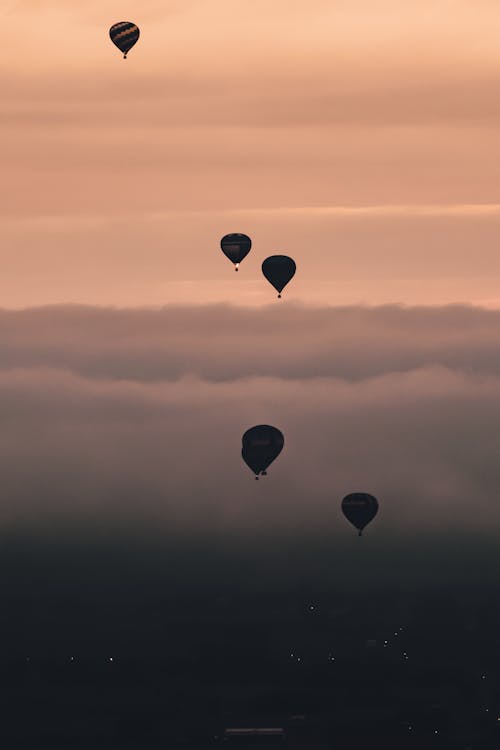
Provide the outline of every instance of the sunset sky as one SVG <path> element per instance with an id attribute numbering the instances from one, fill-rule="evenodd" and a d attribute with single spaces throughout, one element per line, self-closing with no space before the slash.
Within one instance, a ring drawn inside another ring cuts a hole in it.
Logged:
<path id="1" fill-rule="evenodd" d="M 216 302 L 260 305 L 273 298 L 260 275 L 260 264 L 269 253 L 285 253 L 294 256 L 300 270 L 286 296 L 312 304 L 436 304 L 464 302 L 500 307 L 500 264 L 496 238 L 500 217 L 499 104 L 497 95 L 500 64 L 498 3 L 488 1 L 426 0 L 417 3 L 383 0 L 282 0 L 246 2 L 239 0 L 158 0 L 124 1 L 6 0 L 0 15 L 7 32 L 2 43 L 2 182 L 3 256 L 0 297 L 7 308 L 62 302 L 126 306 Z M 255 247 L 237 279 L 219 250 L 220 236 L 235 230 L 251 235 Z M 135 20 L 143 35 L 125 63 L 107 36 L 111 21 Z"/>
<path id="2" fill-rule="evenodd" d="M 350 491 L 370 491 L 380 499 L 380 512 L 363 541 L 373 553 L 368 575 L 484 578 L 498 564 L 500 387 L 500 85 L 499 4 L 489 0 L 337 0 L 106 0 L 5 0 L 0 11 L 3 31 L 1 69 L 2 258 L 0 282 L 1 535 L 106 528 L 112 536 L 130 527 L 139 535 L 164 529 L 196 546 L 197 535 L 215 535 L 223 548 L 239 532 L 251 550 L 286 539 L 275 570 L 286 569 L 290 549 L 298 550 L 293 565 L 336 577 L 348 564 L 362 580 L 367 570 L 351 555 L 357 539 L 340 514 L 339 500 Z M 240 459 L 241 433 L 258 423 L 273 423 L 285 433 L 285 448 L 265 479 L 257 484 Z M 275 253 L 292 255 L 298 271 L 280 302 L 259 271 L 263 258 Z M 254 246 L 237 274 L 218 246 L 228 231 L 250 234 Z M 142 36 L 125 61 L 108 38 L 108 27 L 122 19 L 138 23 Z M 322 560 L 311 557 L 317 535 L 328 539 Z"/>

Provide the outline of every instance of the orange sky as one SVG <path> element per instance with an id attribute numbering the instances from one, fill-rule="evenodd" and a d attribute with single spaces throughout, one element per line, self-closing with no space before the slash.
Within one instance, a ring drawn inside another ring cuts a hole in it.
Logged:
<path id="1" fill-rule="evenodd" d="M 489 1 L 423 0 L 418 3 L 384 0 L 283 0 L 244 2 L 237 0 L 143 0 L 139 2 L 43 0 L 6 0 L 0 13 L 3 25 L 0 159 L 3 166 L 1 307 L 14 307 L 63 302 L 132 305 L 225 301 L 255 306 L 272 300 L 274 292 L 260 277 L 260 263 L 273 252 L 292 254 L 299 269 L 285 296 L 310 303 L 442 303 L 462 301 L 500 307 L 500 264 L 497 239 L 500 219 L 499 102 L 500 60 L 498 3 Z M 255 242 L 237 278 L 217 246 L 222 235 L 234 231 L 247 232 Z M 110 24 L 129 19 L 140 25 L 142 37 L 125 62 L 107 37 Z"/>

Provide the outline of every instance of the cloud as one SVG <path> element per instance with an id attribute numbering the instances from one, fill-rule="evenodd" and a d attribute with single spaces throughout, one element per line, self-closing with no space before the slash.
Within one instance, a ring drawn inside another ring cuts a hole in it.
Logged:
<path id="1" fill-rule="evenodd" d="M 136 130 L 149 128 L 152 134 L 169 129 L 173 138 L 175 128 L 190 128 L 199 133 L 207 129 L 259 129 L 335 128 L 339 138 L 345 128 L 370 129 L 388 129 L 419 130 L 423 139 L 428 128 L 451 130 L 466 129 L 466 134 L 476 140 L 474 129 L 484 129 L 491 139 L 498 124 L 500 108 L 491 94 L 497 84 L 494 71 L 473 72 L 465 78 L 453 70 L 437 75 L 432 69 L 402 72 L 380 64 L 353 71 L 347 85 L 345 71 L 331 70 L 323 71 L 319 62 L 317 68 L 297 69 L 291 79 L 281 70 L 232 69 L 211 70 L 209 65 L 182 70 L 168 65 L 156 70 L 131 69 L 126 78 L 116 76 L 116 72 L 103 66 L 97 81 L 85 71 L 72 72 L 71 76 L 4 71 L 2 77 L 2 113 L 4 125 L 58 133 L 85 130 L 90 134 L 100 131 L 108 141 L 123 130 L 128 137 Z"/>
<path id="2" fill-rule="evenodd" d="M 98 612 L 110 602 L 119 610 L 178 596 L 197 602 L 228 592 L 296 591 L 301 586 L 374 592 L 383 587 L 481 586 L 493 583 L 498 569 L 500 380 L 498 348 L 499 313 L 470 308 L 315 308 L 292 306 L 252 310 L 221 305 L 141 310 L 60 307 L 1 312 L 0 397 L 0 562 L 9 575 L 3 590 L 15 608 L 28 609 L 33 601 L 56 602 L 50 626 L 40 626 L 49 641 L 87 638 L 73 617 L 69 631 L 58 623 L 58 611 L 76 598 Z M 283 430 L 286 445 L 266 476 L 257 482 L 241 458 L 241 436 L 248 426 L 270 423 Z M 380 511 L 361 541 L 340 512 L 341 498 L 350 491 L 369 491 L 379 499 Z M 30 629 L 29 643 L 37 643 L 38 628 Z"/>
<path id="3" fill-rule="evenodd" d="M 327 378 L 355 382 L 438 367 L 468 376 L 500 378 L 500 355 L 498 348 L 499 312 L 464 306 L 436 308 L 372 307 L 316 308 L 277 302 L 260 310 L 226 305 L 175 306 L 159 309 L 121 309 L 66 306 L 0 312 L 2 339 L 0 370 L 33 369 L 61 370 L 91 380 L 155 383 L 176 381 L 184 377 L 193 377 L 206 382 L 222 383 L 251 378 L 274 378 L 293 381 Z"/>
<path id="4" fill-rule="evenodd" d="M 137 311 L 63 308 L 3 313 L 0 320 L 3 344 L 0 378 L 0 468 L 3 483 L 2 522 L 7 525 L 99 520 L 111 528 L 127 519 L 205 534 L 275 534 L 280 538 L 300 529 L 310 535 L 328 528 L 334 540 L 350 534 L 338 507 L 343 494 L 357 490 L 371 491 L 381 499 L 381 513 L 370 533 L 379 543 L 395 534 L 412 537 L 417 533 L 485 533 L 500 517 L 495 488 L 499 481 L 496 435 L 500 418 L 500 360 L 497 350 L 499 313 L 464 308 L 432 309 L 269 309 L 256 311 L 218 306 L 210 308 Z M 285 450 L 272 466 L 267 479 L 257 484 L 240 458 L 241 435 L 251 424 L 272 423 L 285 432 Z"/>

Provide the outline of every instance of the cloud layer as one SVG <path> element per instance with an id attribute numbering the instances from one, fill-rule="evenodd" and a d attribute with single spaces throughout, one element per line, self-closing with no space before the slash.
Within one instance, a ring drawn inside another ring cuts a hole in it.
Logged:
<path id="1" fill-rule="evenodd" d="M 500 420 L 500 359 L 497 345 L 500 314 L 471 308 L 415 309 L 383 308 L 308 309 L 274 306 L 258 311 L 220 306 L 140 311 L 61 307 L 0 314 L 3 345 L 0 367 L 2 510 L 4 523 L 43 523 L 43 519 L 101 518 L 108 524 L 119 518 L 157 519 L 159 523 L 197 529 L 272 529 L 281 534 L 292 528 L 330 528 L 333 537 L 349 534 L 338 508 L 342 495 L 357 489 L 371 491 L 381 499 L 381 512 L 373 534 L 414 534 L 417 529 L 472 529 L 481 534 L 498 523 L 500 516 L 495 489 L 499 481 L 497 433 Z M 287 445 L 266 479 L 257 484 L 239 457 L 243 430 L 257 423 L 272 423 L 284 431 Z"/>
<path id="2" fill-rule="evenodd" d="M 260 310 L 219 305 L 136 310 L 69 306 L 0 312 L 0 474 L 2 481 L 0 512 L 0 586 L 14 602 L 24 590 L 31 597 L 68 597 L 72 591 L 104 601 L 181 593 L 184 586 L 195 598 L 231 588 L 242 591 L 315 587 L 366 587 L 494 584 L 499 563 L 498 442 L 500 415 L 499 312 L 464 307 L 424 308 L 308 308 L 277 303 Z M 241 436 L 249 426 L 267 422 L 283 430 L 286 447 L 259 483 L 240 458 Z M 361 541 L 340 512 L 340 501 L 346 493 L 361 490 L 377 495 L 381 509 Z"/>
<path id="3" fill-rule="evenodd" d="M 277 301 L 263 308 L 255 309 L 224 305 L 200 306 L 175 306 L 158 309 L 123 309 L 64 306 L 0 312 L 1 344 L 0 371 L 44 369 L 68 372 L 91 381 L 130 381 L 143 384 L 176 381 L 189 377 L 209 382 L 224 383 L 252 378 L 272 378 L 288 381 L 326 380 L 353 382 L 410 374 L 435 367 L 471 379 L 500 377 L 500 352 L 498 348 L 500 312 L 464 306 L 433 308 L 375 307 L 313 308 Z"/>

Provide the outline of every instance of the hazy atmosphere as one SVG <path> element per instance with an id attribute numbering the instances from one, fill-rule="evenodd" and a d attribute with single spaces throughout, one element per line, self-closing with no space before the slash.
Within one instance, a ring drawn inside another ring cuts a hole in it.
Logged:
<path id="1" fill-rule="evenodd" d="M 154 643 L 174 657 L 168 634 L 180 607 L 190 625 L 179 626 L 180 659 L 217 674 L 199 655 L 219 642 L 222 662 L 236 664 L 219 633 L 226 627 L 227 643 L 253 643 L 247 624 L 231 619 L 239 606 L 261 613 L 261 596 L 281 621 L 262 672 L 271 676 L 293 606 L 328 600 L 334 620 L 345 603 L 347 639 L 356 626 L 368 643 L 385 607 L 359 602 L 380 592 L 399 591 L 384 615 L 392 628 L 411 597 L 451 590 L 466 607 L 484 595 L 497 600 L 500 559 L 500 252 L 499 4 L 488 0 L 338 0 L 121 0 L 5 0 L 0 11 L 3 30 L 0 160 L 2 164 L 0 310 L 0 590 L 8 614 L 0 614 L 0 664 L 71 653 L 136 655 Z M 284 449 L 257 483 L 241 455 L 242 433 L 260 423 L 277 427 L 284 434 Z M 341 513 L 341 499 L 350 492 L 373 493 L 380 511 L 361 538 Z M 298 269 L 280 299 L 260 271 L 265 257 L 291 255 Z M 237 272 L 220 250 L 221 237 L 230 233 L 247 233 L 253 246 Z M 125 18 L 141 31 L 126 61 L 109 39 L 109 27 Z M 18 740 L 14 720 L 9 747 L 74 750 L 69 740 Z M 187 745 L 149 743 L 137 729 L 138 740 L 103 747 L 173 748 Z M 34 672 L 18 691 L 36 702 L 42 689 Z M 226 722 L 232 689 L 229 676 L 217 709 Z M 185 698 L 205 702 L 196 669 Z M 309 712 L 298 698 L 292 716 Z M 452 744 L 441 747 L 486 748 L 494 745 Z M 199 625 L 208 609 L 216 625 Z M 489 664 L 481 654 L 470 674 Z M 101 750 L 98 731 L 87 746 Z M 464 624 L 483 622 L 476 611 Z"/>
<path id="2" fill-rule="evenodd" d="M 5 530 L 49 531 L 67 523 L 68 533 L 100 524 L 107 536 L 165 534 L 165 555 L 175 534 L 181 534 L 190 548 L 205 534 L 220 551 L 235 544 L 235 535 L 252 541 L 246 553 L 260 558 L 263 546 L 289 545 L 298 552 L 316 535 L 327 540 L 333 556 L 357 543 L 340 512 L 340 499 L 351 490 L 371 490 L 382 502 L 381 512 L 363 543 L 376 545 L 375 560 L 393 545 L 410 549 L 408 563 L 416 553 L 419 564 L 412 573 L 429 584 L 430 578 L 480 581 L 496 574 L 483 546 L 485 541 L 497 549 L 499 524 L 497 435 L 500 416 L 500 355 L 498 349 L 499 312 L 464 307 L 430 308 L 310 308 L 278 301 L 259 310 L 225 306 L 171 307 L 160 310 L 124 310 L 84 307 L 53 307 L 0 314 L 3 346 L 0 376 L 0 396 L 5 429 L 1 440 L 2 522 Z M 240 457 L 242 432 L 258 422 L 277 425 L 285 435 L 285 449 L 258 485 Z M 322 569 L 321 577 L 339 582 L 347 576 L 344 567 L 332 569 L 313 553 L 306 567 Z M 279 575 L 297 567 L 280 552 Z M 407 576 L 403 556 L 389 576 Z M 463 549 L 464 535 L 473 549 Z M 434 568 L 437 554 L 442 574 Z"/>

